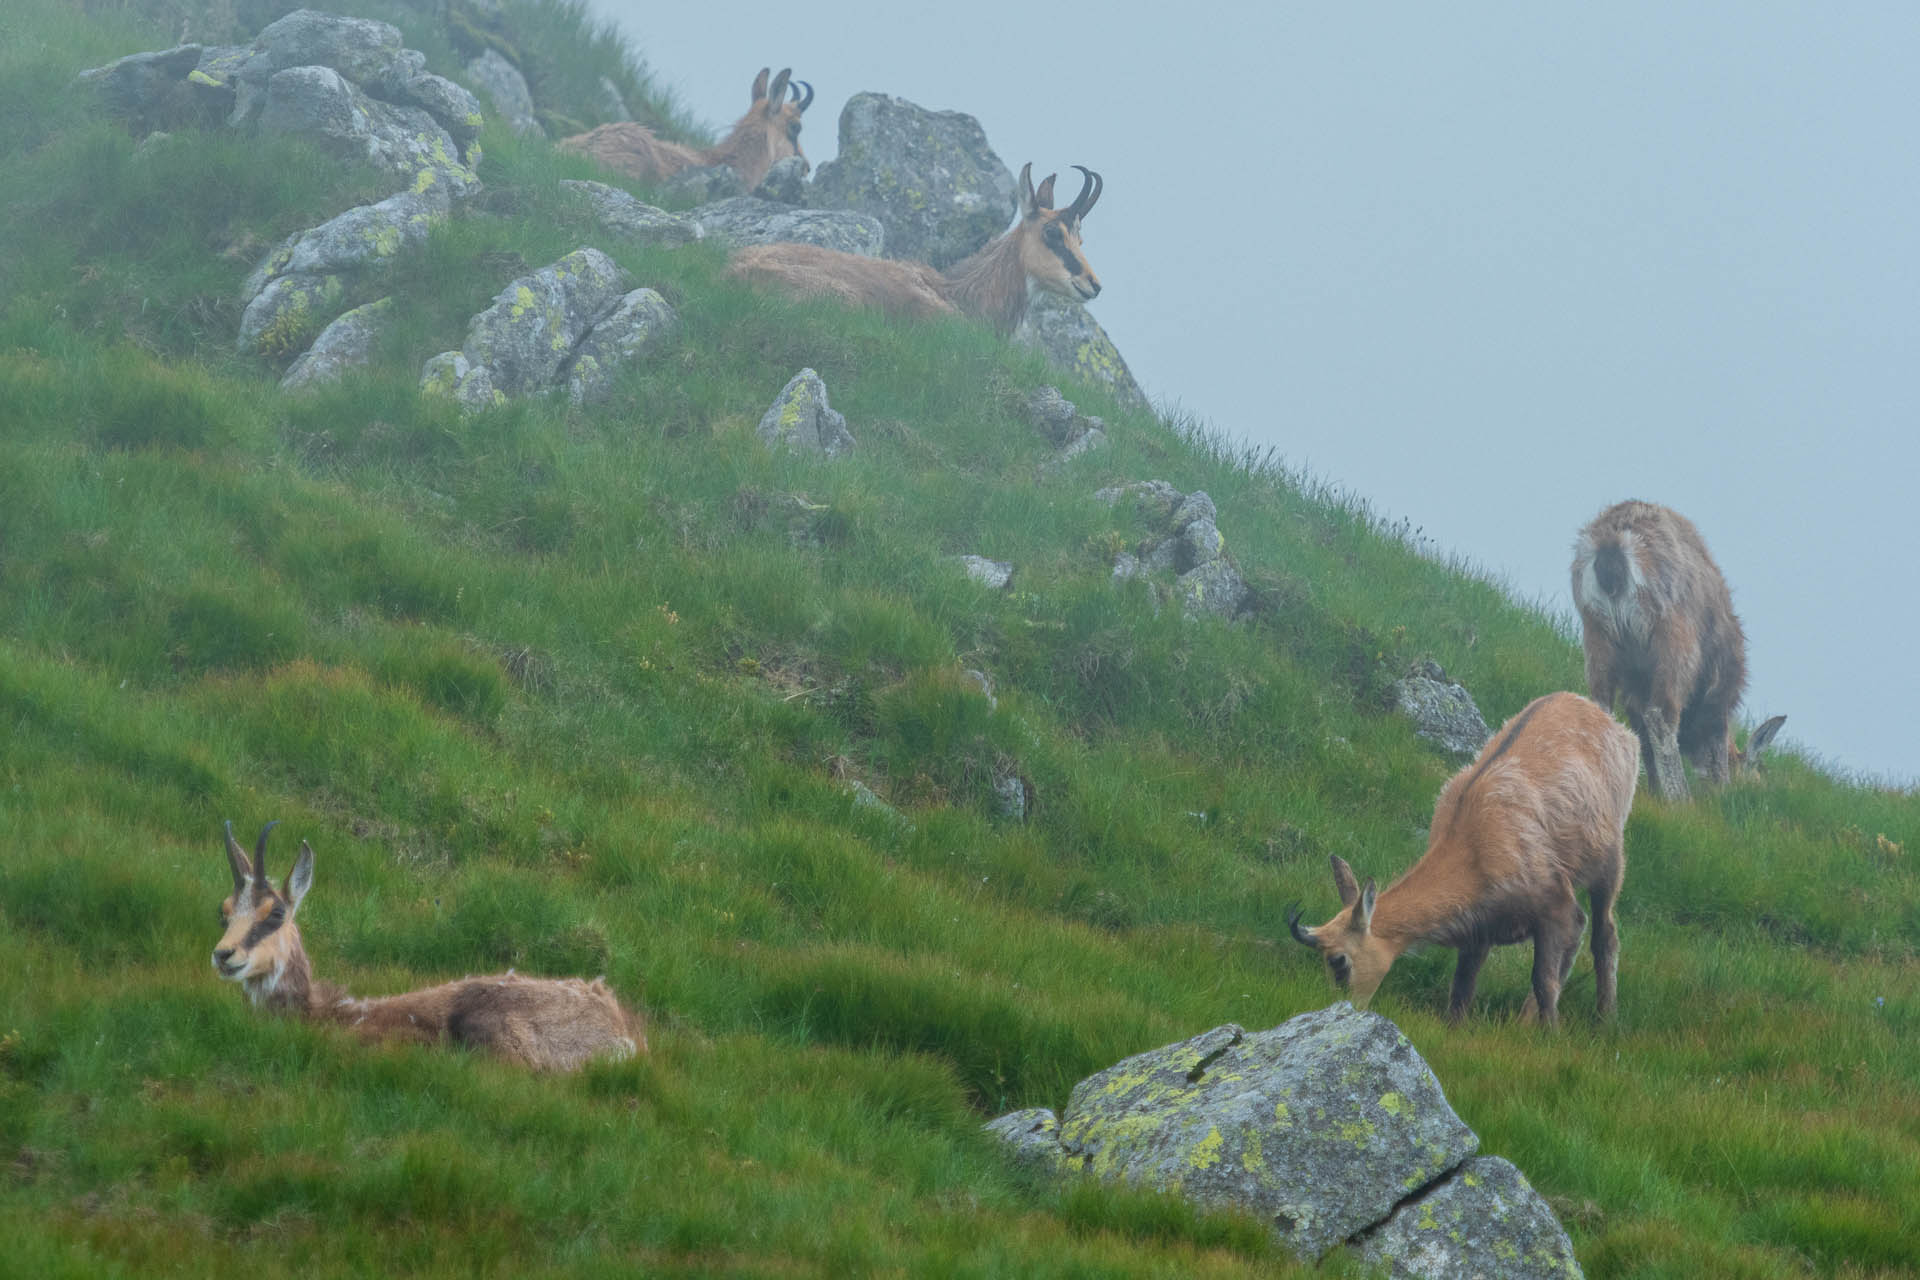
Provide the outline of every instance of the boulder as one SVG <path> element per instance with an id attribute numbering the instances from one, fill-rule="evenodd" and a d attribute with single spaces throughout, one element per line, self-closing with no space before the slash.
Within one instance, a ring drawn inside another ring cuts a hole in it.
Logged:
<path id="1" fill-rule="evenodd" d="M 999 816 L 1018 822 L 1025 822 L 1031 806 L 1031 787 L 1025 779 L 1014 773 L 1002 773 L 995 776 L 993 783 L 995 810 Z"/>
<path id="2" fill-rule="evenodd" d="M 574 405 L 596 402 L 606 397 L 618 367 L 649 355 L 670 337 L 678 327 L 678 315 L 656 290 L 640 287 L 623 296 L 610 313 L 598 320 L 575 348 L 566 371 L 569 398 Z"/>
<path id="3" fill-rule="evenodd" d="M 806 177 L 810 168 L 804 157 L 794 155 L 785 157 L 773 164 L 759 183 L 750 194 L 760 199 L 795 206 L 804 204 L 806 195 Z"/>
<path id="4" fill-rule="evenodd" d="M 393 76 L 414 74 L 425 64 L 422 54 L 407 58 L 399 29 L 388 23 L 302 8 L 286 15 L 261 30 L 236 71 L 236 78 L 263 85 L 279 72 L 293 67 L 326 67 L 362 85 L 382 82 Z"/>
<path id="5" fill-rule="evenodd" d="M 1443 670 L 1433 662 L 1415 663 L 1406 677 L 1394 682 L 1393 689 L 1396 708 L 1413 722 L 1416 736 L 1454 754 L 1470 756 L 1478 752 L 1492 734 L 1470 694 L 1460 684 L 1448 681 Z"/>
<path id="6" fill-rule="evenodd" d="M 381 334 L 391 319 L 392 303 L 389 297 L 345 312 L 325 328 L 311 346 L 290 368 L 280 383 L 281 391 L 291 391 L 338 380 L 348 369 L 368 366 Z"/>
<path id="7" fill-rule="evenodd" d="M 821 455 L 829 460 L 836 460 L 852 453 L 857 444 L 842 415 L 830 408 L 825 384 L 812 368 L 804 368 L 786 384 L 757 426 L 758 437 L 769 448 L 784 448 Z"/>
<path id="8" fill-rule="evenodd" d="M 630 285 L 626 272 L 598 249 L 585 247 L 512 282 L 495 297 L 493 306 L 471 318 L 462 351 L 470 363 L 486 367 L 493 390 L 503 395 L 523 395 L 550 389 L 581 339 L 622 300 Z"/>
<path id="9" fill-rule="evenodd" d="M 1250 594 L 1249 588 L 1230 562 L 1222 558 L 1211 561 L 1180 574 L 1175 583 L 1175 593 L 1186 617 L 1211 616 L 1231 621 L 1246 608 Z"/>
<path id="10" fill-rule="evenodd" d="M 496 50 L 488 48 L 467 64 L 467 74 L 493 104 L 497 112 L 517 134 L 523 136 L 546 137 L 546 132 L 536 117 L 533 99 L 527 83 L 519 69 Z"/>
<path id="11" fill-rule="evenodd" d="M 705 233 L 700 223 L 690 216 L 670 213 L 644 203 L 624 190 L 597 181 L 561 180 L 561 188 L 575 193 L 585 200 L 599 226 L 629 243 L 657 247 L 677 247 L 703 238 Z"/>
<path id="12" fill-rule="evenodd" d="M 262 129 L 304 136 L 346 158 L 366 161 L 409 182 L 415 192 L 443 188 L 452 199 L 461 199 L 478 189 L 477 148 L 470 146 L 464 158 L 450 133 L 419 107 L 399 106 L 373 98 L 331 68 L 316 65 L 292 67 L 276 72 L 268 82 L 260 119 Z"/>
<path id="13" fill-rule="evenodd" d="M 1110 388 L 1123 403 L 1143 407 L 1148 401 L 1113 342 L 1083 304 L 1041 290 L 1032 297 L 1027 313 L 1015 335 L 1015 341 L 1040 351 L 1054 367 L 1085 382 Z"/>
<path id="14" fill-rule="evenodd" d="M 1187 617 L 1212 616 L 1231 621 L 1243 614 L 1254 598 L 1226 549 L 1226 542 L 1216 523 L 1217 512 L 1210 496 L 1201 490 L 1186 495 L 1167 482 L 1155 480 L 1101 489 L 1095 497 L 1111 504 L 1129 497 L 1154 531 L 1135 552 L 1117 554 L 1111 576 L 1115 582 L 1173 573 L 1172 594 Z M 1156 585 L 1156 602 L 1164 598 Z"/>
<path id="15" fill-rule="evenodd" d="M 1499 1157 L 1475 1156 L 1425 1193 L 1402 1204 L 1393 1216 L 1358 1240 L 1355 1251 L 1367 1266 L 1383 1269 L 1392 1280 L 1444 1280 L 1460 1276 L 1486 1277 L 1490 1280 L 1574 1280 L 1582 1275 L 1569 1238 L 1550 1207 L 1514 1165 Z"/>
<path id="16" fill-rule="evenodd" d="M 506 396 L 495 388 L 488 368 L 469 359 L 462 351 L 450 351 L 432 357 L 424 364 L 421 385 L 422 393 L 449 396 L 467 410 L 490 408 L 506 403 Z"/>
<path id="17" fill-rule="evenodd" d="M 859 93 L 848 101 L 839 120 L 838 158 L 820 166 L 812 185 L 811 202 L 815 207 L 849 209 L 874 215 L 885 226 L 887 256 L 922 260 L 942 269 L 973 253 L 1007 228 L 1018 208 L 1014 178 L 989 145 L 976 118 L 953 111 L 929 111 L 908 101 L 874 93 Z"/>
<path id="18" fill-rule="evenodd" d="M 271 281 L 285 276 L 364 271 L 386 267 L 401 251 L 423 245 L 433 226 L 445 220 L 450 207 L 444 190 L 434 187 L 423 193 L 403 192 L 371 205 L 355 207 L 306 231 L 291 236 L 259 263 L 243 285 L 242 303 L 251 303 Z"/>
<path id="19" fill-rule="evenodd" d="M 191 107 L 196 98 L 185 82 L 198 65 L 203 54 L 203 46 L 188 43 L 168 50 L 136 53 L 79 73 L 75 83 L 93 86 L 107 110 L 143 131 L 159 124 L 170 123 Z"/>
<path id="20" fill-rule="evenodd" d="M 270 281 L 244 308 L 236 345 L 239 352 L 281 359 L 305 348 L 328 319 L 338 313 L 347 296 L 346 285 L 338 274 L 282 275 Z"/>
<path id="21" fill-rule="evenodd" d="M 1051 1171 L 1063 1170 L 1069 1167 L 1058 1141 L 1058 1121 L 1054 1112 L 1047 1108 L 1032 1108 L 1006 1114 L 987 1123 L 983 1128 L 1007 1144 L 1009 1152 L 1016 1162 Z"/>
<path id="22" fill-rule="evenodd" d="M 441 76 L 420 72 L 397 81 L 391 85 L 388 96 L 401 104 L 415 106 L 425 111 L 448 132 L 458 145 L 464 148 L 477 140 L 485 122 L 480 101 L 465 88 Z"/>
<path id="23" fill-rule="evenodd" d="M 701 205 L 687 214 L 708 234 L 722 239 L 735 247 L 782 242 L 805 243 L 866 257 L 880 257 L 886 233 L 876 217 L 840 210 L 806 209 L 749 196 L 736 197 Z"/>

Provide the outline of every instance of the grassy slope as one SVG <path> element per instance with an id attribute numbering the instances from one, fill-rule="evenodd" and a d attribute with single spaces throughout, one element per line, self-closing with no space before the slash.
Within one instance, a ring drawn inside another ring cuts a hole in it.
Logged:
<path id="1" fill-rule="evenodd" d="M 1109 418 L 1115 444 L 1051 478 L 1017 399 L 1050 374 L 971 325 L 892 326 L 873 316 L 784 305 L 720 282 L 715 251 L 615 254 L 682 309 L 683 337 L 600 413 L 526 404 L 467 421 L 414 394 L 416 372 L 510 276 L 591 238 L 554 181 L 586 170 L 541 146 L 487 138 L 494 215 L 449 226 L 399 272 L 404 316 L 374 376 L 298 401 L 277 396 L 273 370 L 231 355 L 237 283 L 266 244 L 382 186 L 292 144 L 180 134 L 146 159 L 66 88 L 73 69 L 170 40 L 150 15 L 29 0 L 0 24 L 0 893 L 0 1229 L 22 1274 L 346 1274 L 396 1266 L 520 1275 L 588 1273 L 622 1261 L 691 1274 L 1223 1274 L 1280 1264 L 1257 1225 L 1111 1189 L 1028 1185 L 976 1130 L 1002 1108 L 1063 1102 L 1073 1080 L 1122 1056 L 1230 1020 L 1263 1027 L 1329 999 L 1311 958 L 1273 940 L 1288 900 L 1330 913 L 1329 851 L 1385 878 L 1411 861 L 1446 765 L 1379 708 L 1386 679 L 1428 653 L 1474 687 L 1491 720 L 1579 679 L 1578 654 L 1550 622 L 1407 545 L 1357 510 L 1077 387 L 1068 394 Z M 1555 1037 L 1514 1025 L 1528 957 L 1498 953 L 1469 1025 L 1440 1025 L 1450 953 L 1405 961 L 1378 1000 L 1432 1062 L 1462 1116 L 1560 1205 L 1591 1274 L 1900 1274 L 1920 1266 L 1919 804 L 1779 759 L 1767 778 L 1674 809 L 1642 796 L 1630 826 L 1619 1025 L 1594 1028 L 1584 962 Z M 606 974 L 654 1012 L 652 1058 L 549 1081 L 455 1054 L 367 1050 L 328 1032 L 259 1018 L 210 974 L 222 817 L 246 828 L 274 816 L 320 852 L 304 928 L 321 972 L 371 994 L 492 967 Z M 1150 476 L 1209 491 L 1264 608 L 1254 624 L 1184 623 L 1106 581 L 1111 554 L 1140 530 L 1089 496 L 1099 485 Z M 862 443 L 856 459 L 830 468 L 764 454 L 751 426 L 799 366 L 819 368 Z M 1024 827 L 992 817 L 991 777 L 1011 765 L 1033 782 L 1038 810 Z M 983 591 L 942 558 L 971 551 L 1020 564 L 1012 594 Z M 814 545 L 792 545 L 783 495 L 823 504 Z M 865 780 L 911 817 L 904 825 L 850 804 L 844 778 Z M 968 666 L 993 673 L 997 713 L 960 678 Z"/>

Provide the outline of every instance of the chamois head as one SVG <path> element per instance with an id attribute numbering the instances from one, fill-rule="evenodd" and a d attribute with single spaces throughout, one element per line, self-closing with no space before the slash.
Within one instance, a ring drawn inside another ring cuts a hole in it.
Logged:
<path id="1" fill-rule="evenodd" d="M 1098 200 L 1104 186 L 1099 174 L 1074 164 L 1083 175 L 1083 187 L 1070 206 L 1060 210 L 1053 209 L 1055 175 L 1048 175 L 1036 190 L 1031 179 L 1031 163 L 1022 167 L 1019 181 L 1020 223 L 1011 234 L 1018 238 L 1021 264 L 1031 284 L 1082 303 L 1099 295 L 1102 286 L 1087 261 L 1081 247 L 1081 222 Z"/>
<path id="2" fill-rule="evenodd" d="M 283 888 L 276 892 L 268 878 L 263 857 L 269 833 L 277 823 L 269 822 L 260 833 L 252 861 L 235 841 L 230 821 L 225 826 L 226 851 L 233 878 L 233 893 L 221 903 L 220 914 L 224 932 L 211 960 L 220 977 L 242 983 L 255 1004 L 274 994 L 290 967 L 304 966 L 305 958 L 294 916 L 311 883 L 314 853 L 304 840 Z"/>
<path id="3" fill-rule="evenodd" d="M 757 185 L 774 164 L 790 156 L 804 156 L 799 144 L 803 115 L 815 96 L 812 87 L 804 81 L 790 80 L 790 69 L 783 69 L 769 81 L 769 70 L 763 67 L 752 84 L 750 106 L 726 137 L 710 154 L 731 164 L 749 189 Z"/>
<path id="4" fill-rule="evenodd" d="M 1331 856 L 1331 866 L 1343 909 L 1326 923 L 1315 929 L 1299 924 L 1301 912 L 1297 907 L 1290 911 L 1287 922 L 1295 939 L 1319 951 L 1335 984 L 1346 989 L 1353 1004 L 1364 1008 L 1396 959 L 1396 951 L 1369 930 L 1376 900 L 1376 886 L 1372 877 L 1360 885 L 1349 865 L 1337 855 Z"/>

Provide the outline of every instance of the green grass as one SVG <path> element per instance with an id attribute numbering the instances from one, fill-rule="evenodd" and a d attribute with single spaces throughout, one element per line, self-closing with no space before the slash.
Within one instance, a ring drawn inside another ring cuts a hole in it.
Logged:
<path id="1" fill-rule="evenodd" d="M 1265 1027 L 1331 998 L 1316 964 L 1283 936 L 1286 904 L 1332 913 L 1329 853 L 1384 879 L 1412 861 L 1448 766 L 1383 707 L 1388 682 L 1423 655 L 1465 680 L 1492 721 L 1582 676 L 1565 626 L 1344 498 L 1208 435 L 1069 387 L 1114 443 L 1056 475 L 1018 404 L 1050 372 L 981 329 L 786 304 L 722 281 L 717 250 L 609 251 L 681 310 L 682 336 L 591 414 L 533 402 L 466 419 L 415 392 L 418 371 L 509 278 L 594 238 L 556 180 L 591 171 L 543 144 L 487 135 L 488 217 L 456 220 L 394 270 L 398 322 L 370 373 L 298 399 L 276 393 L 279 368 L 232 353 L 239 281 L 277 238 L 381 192 L 378 180 L 289 143 L 182 131 L 146 156 L 70 87 L 73 70 L 173 39 L 164 7 L 27 2 L 0 23 L 0 863 L 0 1236 L 22 1274 L 578 1274 L 1219 1275 L 1287 1269 L 1258 1224 L 1119 1189 L 1026 1181 L 977 1129 L 1004 1108 L 1061 1104 L 1074 1081 L 1124 1056 L 1229 1021 Z M 1529 956 L 1496 952 L 1468 1023 L 1443 1026 L 1449 952 L 1403 960 L 1376 1001 L 1428 1057 L 1463 1117 L 1557 1204 L 1591 1275 L 1903 1275 L 1920 1267 L 1919 803 L 1784 756 L 1766 774 L 1674 808 L 1642 795 L 1629 827 L 1619 1022 L 1593 1026 L 1591 969 L 1577 968 L 1556 1036 L 1517 1025 Z M 469 1055 L 379 1048 L 258 1015 L 210 972 L 225 818 L 319 851 L 303 928 L 320 973 L 371 995 L 492 968 L 606 975 L 653 1017 L 650 1058 L 542 1080 Z M 1185 621 L 1107 580 L 1111 556 L 1145 531 L 1091 492 L 1149 476 L 1208 491 L 1261 608 L 1240 626 Z M 861 446 L 834 466 L 764 453 L 752 425 L 801 365 L 820 370 Z M 581 11 L 513 5 L 505 31 L 537 50 L 579 44 Z M 639 63 L 605 36 L 548 63 L 565 84 Z M 986 592 L 947 559 L 971 551 L 1019 564 L 1013 592 Z M 991 783 L 1012 771 L 1034 788 L 1028 823 L 996 817 Z M 412 15 L 407 37 L 445 71 L 461 42 Z M 852 804 L 853 779 L 886 797 L 902 821 Z M 797 536 L 788 494 L 819 507 Z M 998 711 L 962 677 L 990 672 Z"/>

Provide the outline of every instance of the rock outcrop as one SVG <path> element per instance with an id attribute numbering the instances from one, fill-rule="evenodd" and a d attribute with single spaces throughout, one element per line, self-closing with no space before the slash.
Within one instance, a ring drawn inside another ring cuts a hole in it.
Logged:
<path id="1" fill-rule="evenodd" d="M 758 438 L 770 449 L 785 448 L 834 460 L 851 455 L 857 442 L 849 430 L 844 416 L 831 408 L 824 382 L 812 368 L 804 368 L 785 385 L 757 426 Z"/>
<path id="2" fill-rule="evenodd" d="M 1110 388 L 1125 404 L 1144 406 L 1147 400 L 1117 348 L 1086 306 L 1054 294 L 1039 291 L 1031 300 L 1027 314 L 1015 335 L 1015 341 L 1039 350 L 1053 366 L 1086 382 Z"/>
<path id="3" fill-rule="evenodd" d="M 804 243 L 867 257 L 881 257 L 886 233 L 879 220 L 870 215 L 841 210 L 807 209 L 744 195 L 697 206 L 686 215 L 707 233 L 737 247 L 782 242 Z"/>
<path id="4" fill-rule="evenodd" d="M 292 391 L 338 380 L 349 369 L 365 367 L 370 363 L 376 346 L 392 315 L 392 298 L 383 298 L 342 314 L 324 329 L 308 350 L 294 362 L 280 382 L 282 391 Z"/>
<path id="5" fill-rule="evenodd" d="M 547 133 L 536 117 L 534 101 L 526 80 L 518 68 L 495 49 L 489 48 L 468 62 L 466 69 L 469 77 L 491 101 L 497 113 L 517 133 L 523 136 L 545 137 Z M 611 89 L 611 84 L 603 79 L 602 85 Z"/>
<path id="6" fill-rule="evenodd" d="M 581 197 L 589 207 L 597 224 L 606 231 L 630 243 L 655 247 L 677 247 L 703 238 L 705 233 L 699 222 L 689 216 L 671 213 L 646 204 L 624 190 L 597 181 L 561 180 L 560 187 Z"/>
<path id="7" fill-rule="evenodd" d="M 1492 733 L 1469 692 L 1459 684 L 1448 680 L 1444 671 L 1436 664 L 1428 661 L 1415 664 L 1407 676 L 1393 683 L 1396 708 L 1413 722 L 1415 735 L 1453 754 L 1471 756 L 1478 752 Z"/>
<path id="8" fill-rule="evenodd" d="M 988 1124 L 1020 1160 L 1038 1168 L 1087 1173 L 1179 1194 L 1202 1206 L 1248 1211 L 1272 1223 L 1277 1237 L 1302 1259 L 1318 1260 L 1349 1243 L 1369 1262 L 1411 1277 L 1579 1275 L 1569 1243 L 1545 1204 L 1505 1162 L 1471 1161 L 1479 1140 L 1450 1108 L 1433 1073 L 1391 1021 L 1342 1002 L 1259 1033 L 1230 1024 L 1118 1063 L 1076 1085 L 1058 1121 L 1042 1108 L 1013 1113 Z M 1443 1256 L 1432 1236 L 1437 1234 L 1456 1249 Z"/>
<path id="9" fill-rule="evenodd" d="M 1151 534 L 1133 551 L 1118 554 L 1111 573 L 1116 582 L 1138 577 L 1152 579 L 1174 575 L 1170 593 L 1188 617 L 1207 615 L 1233 620 L 1250 604 L 1251 593 L 1228 554 L 1212 499 L 1202 490 L 1186 495 L 1167 482 L 1155 480 L 1102 489 L 1094 496 L 1112 504 L 1127 498 L 1134 500 L 1136 513 L 1150 526 Z"/>
<path id="10" fill-rule="evenodd" d="M 908 101 L 874 93 L 859 93 L 849 100 L 840 116 L 838 157 L 818 167 L 809 199 L 813 207 L 850 209 L 875 215 L 886 228 L 887 256 L 922 260 L 942 269 L 976 251 L 1007 228 L 1018 208 L 1014 178 L 989 145 L 976 118 L 953 111 L 929 111 Z"/>

